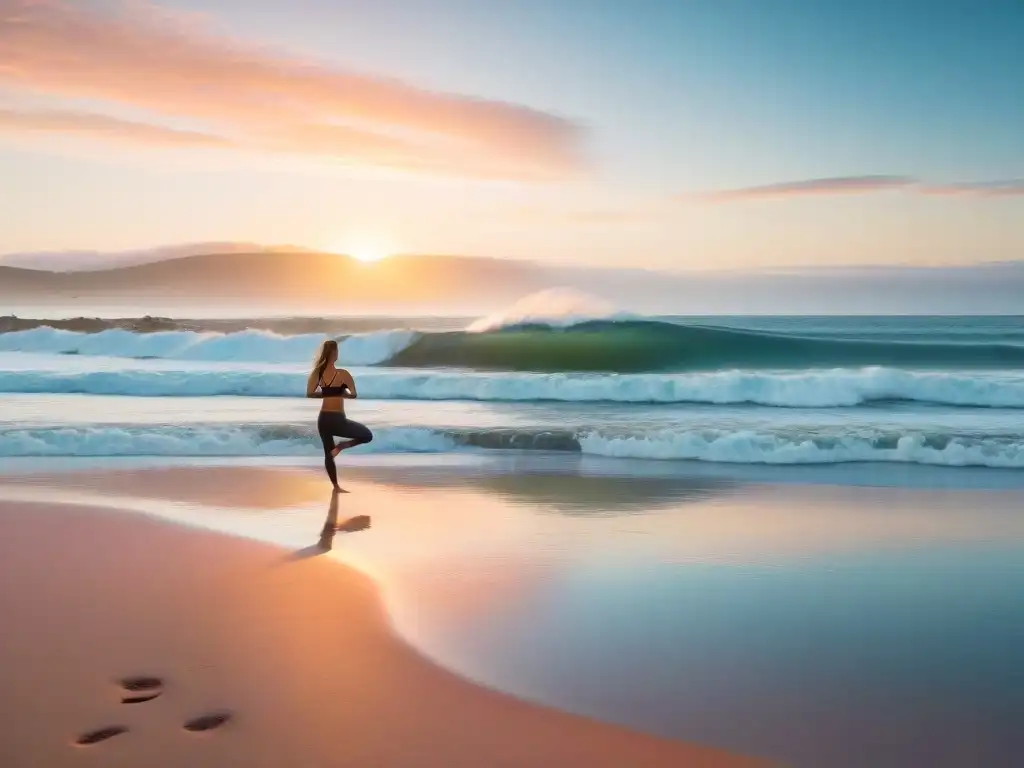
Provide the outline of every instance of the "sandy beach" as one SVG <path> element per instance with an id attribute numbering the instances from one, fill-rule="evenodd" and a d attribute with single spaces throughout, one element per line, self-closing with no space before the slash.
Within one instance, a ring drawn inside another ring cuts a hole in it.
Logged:
<path id="1" fill-rule="evenodd" d="M 38 501 L 0 501 L 1 616 L 0 671 L 4 684 L 0 722 L 0 764 L 7 768 L 79 766 L 443 766 L 751 766 L 763 763 L 711 748 L 658 738 L 528 703 L 473 684 L 429 661 L 394 633 L 374 582 L 360 572 L 318 554 L 316 547 L 295 551 L 175 525 L 96 502 L 91 496 L 88 503 L 62 504 Z M 203 484 L 149 470 L 145 478 L 121 473 L 118 493 L 149 488 L 152 505 L 168 498 L 201 499 Z M 258 486 L 255 493 L 267 504 L 287 503 Z M 122 681 L 138 676 L 156 678 L 128 687 Z M 124 729 L 103 740 L 103 729 Z M 223 495 L 226 485 L 206 489 Z"/>
<path id="2" fill-rule="evenodd" d="M 469 2 L 465 0 L 0 0 L 0 175 L 10 188 L 0 210 L 0 768 L 824 768 L 1024 768 L 1024 104 L 1024 3 L 670 2 Z"/>

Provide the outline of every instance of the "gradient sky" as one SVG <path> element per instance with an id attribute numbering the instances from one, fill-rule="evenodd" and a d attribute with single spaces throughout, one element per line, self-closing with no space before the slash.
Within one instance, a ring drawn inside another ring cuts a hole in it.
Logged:
<path id="1" fill-rule="evenodd" d="M 1024 5 L 1018 0 L 971 2 L 783 0 L 589 0 L 482 2 L 478 0 L 103 0 L 0 0 L 0 253 L 69 249 L 127 249 L 180 242 L 242 240 L 342 250 L 463 253 L 610 266 L 694 269 L 860 264 L 968 264 L 1024 257 Z"/>

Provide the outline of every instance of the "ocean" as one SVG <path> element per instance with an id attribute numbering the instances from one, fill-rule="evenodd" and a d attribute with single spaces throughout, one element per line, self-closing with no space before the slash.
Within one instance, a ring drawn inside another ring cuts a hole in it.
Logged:
<path id="1" fill-rule="evenodd" d="M 341 341 L 341 360 L 356 376 L 361 400 L 350 405 L 351 416 L 373 427 L 377 440 L 364 450 L 391 453 L 510 451 L 553 451 L 636 459 L 763 465 L 865 463 L 894 463 L 1015 469 L 1024 467 L 1024 317 L 616 317 L 496 320 L 473 332 L 466 318 L 275 318 L 244 320 L 127 319 L 123 320 L 0 320 L 0 450 L 2 456 L 315 456 L 319 451 L 314 425 L 318 404 L 301 398 L 306 372 L 318 343 L 328 335 Z"/>
<path id="2" fill-rule="evenodd" d="M 329 493 L 314 423 L 320 403 L 301 397 L 312 356 L 323 337 L 336 337 L 361 395 L 347 410 L 375 431 L 375 441 L 339 458 L 342 516 L 370 516 L 373 529 L 338 539 L 329 555 L 366 571 L 380 585 L 394 627 L 428 657 L 473 680 L 538 702 L 660 735 L 718 745 L 801 768 L 1016 767 L 1024 750 L 1024 517 L 1024 317 L 547 317 L 441 318 L 83 319 L 65 316 L 48 320 L 0 319 L 0 498 L 104 503 L 286 547 L 298 558 L 320 553 Z M 198 503 L 186 493 L 118 488 L 117 470 L 150 467 L 235 477 L 289 503 L 246 509 L 228 500 Z"/>

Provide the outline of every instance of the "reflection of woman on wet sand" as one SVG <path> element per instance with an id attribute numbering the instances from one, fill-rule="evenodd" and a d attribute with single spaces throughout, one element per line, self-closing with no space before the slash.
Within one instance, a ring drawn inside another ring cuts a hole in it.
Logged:
<path id="1" fill-rule="evenodd" d="M 334 488 L 339 490 L 335 458 L 341 451 L 373 441 L 372 432 L 362 424 L 347 418 L 344 407 L 344 400 L 357 398 L 356 386 L 353 378 L 347 370 L 337 368 L 338 344 L 334 339 L 328 339 L 323 342 L 314 361 L 313 369 L 307 380 L 306 396 L 310 398 L 322 398 L 322 404 L 317 424 L 325 455 L 325 468 Z M 347 438 L 336 444 L 334 437 Z"/>
<path id="2" fill-rule="evenodd" d="M 339 500 L 339 491 L 333 491 L 327 515 L 317 546 L 322 550 L 331 550 L 333 546 L 333 541 L 336 534 L 340 532 L 349 533 L 356 532 L 368 529 L 371 524 L 371 518 L 366 515 L 358 515 L 350 518 L 339 524 L 338 522 Z"/>

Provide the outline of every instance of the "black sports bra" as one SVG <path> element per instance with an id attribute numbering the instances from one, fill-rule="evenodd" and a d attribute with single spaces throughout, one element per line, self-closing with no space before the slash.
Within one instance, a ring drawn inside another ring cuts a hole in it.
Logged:
<path id="1" fill-rule="evenodd" d="M 338 387 L 333 386 L 334 382 L 337 377 L 337 372 L 333 377 L 330 385 L 325 384 L 323 380 L 323 374 L 321 374 L 320 381 L 321 392 L 324 397 L 338 397 L 349 391 L 348 385 L 343 384 Z"/>

